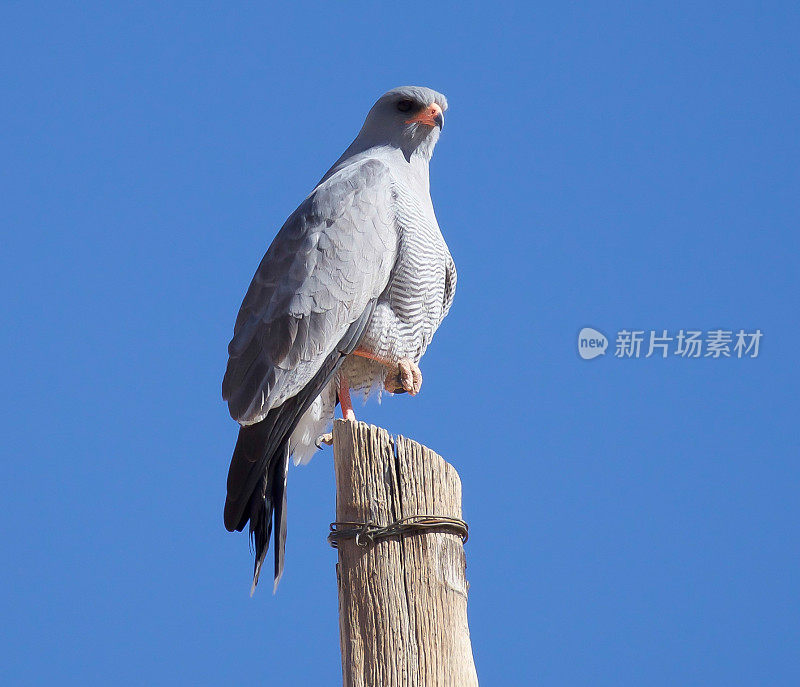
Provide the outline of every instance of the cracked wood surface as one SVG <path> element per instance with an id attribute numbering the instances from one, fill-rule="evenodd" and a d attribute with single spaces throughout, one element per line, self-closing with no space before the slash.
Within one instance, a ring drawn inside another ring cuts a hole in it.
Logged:
<path id="1" fill-rule="evenodd" d="M 457 534 L 430 532 L 381 541 L 367 548 L 359 548 L 353 539 L 339 542 L 337 572 L 344 687 L 470 687 L 478 684 L 467 623 L 467 595 L 463 543 Z M 335 420 L 333 432 L 337 496 L 336 521 L 372 522 L 382 526 L 409 515 L 428 514 L 461 518 L 461 484 L 456 470 L 433 451 L 403 437 L 392 437 L 386 430 L 360 422 Z"/>

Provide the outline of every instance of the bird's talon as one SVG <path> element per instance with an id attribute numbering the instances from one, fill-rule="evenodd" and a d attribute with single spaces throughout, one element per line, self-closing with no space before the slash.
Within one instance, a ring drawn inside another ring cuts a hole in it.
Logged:
<path id="1" fill-rule="evenodd" d="M 320 435 L 315 441 L 316 446 L 320 449 L 322 448 L 321 444 L 332 445 L 333 441 L 333 436 L 331 432 Z"/>
<path id="2" fill-rule="evenodd" d="M 397 394 L 407 392 L 414 397 L 420 390 L 422 382 L 422 375 L 418 365 L 408 359 L 401 359 L 397 365 L 397 369 L 389 373 L 386 378 L 384 386 L 387 391 Z"/>

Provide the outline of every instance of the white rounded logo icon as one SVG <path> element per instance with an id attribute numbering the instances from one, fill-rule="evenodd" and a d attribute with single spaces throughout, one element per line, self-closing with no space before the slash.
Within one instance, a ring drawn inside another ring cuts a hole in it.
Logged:
<path id="1" fill-rule="evenodd" d="M 578 352 L 581 358 L 585 360 L 589 360 L 604 354 L 608 345 L 608 340 L 601 332 L 589 327 L 585 327 L 580 330 L 578 337 Z"/>

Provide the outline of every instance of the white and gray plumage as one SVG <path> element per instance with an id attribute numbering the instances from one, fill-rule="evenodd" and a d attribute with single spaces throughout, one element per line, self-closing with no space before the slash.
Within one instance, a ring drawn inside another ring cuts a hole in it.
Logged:
<path id="1" fill-rule="evenodd" d="M 384 94 L 371 109 L 358 136 L 278 232 L 256 272 L 237 317 L 222 389 L 232 417 L 242 424 L 228 474 L 224 519 L 227 530 L 242 530 L 249 521 L 256 552 L 253 588 L 257 583 L 275 521 L 275 586 L 282 575 L 286 525 L 286 480 L 289 457 L 304 463 L 315 452 L 315 441 L 332 420 L 337 399 L 345 416 L 352 416 L 349 389 L 367 393 L 383 384 L 389 391 L 418 393 L 422 380 L 418 363 L 451 305 L 456 285 L 456 269 L 436 220 L 429 191 L 429 161 L 442 128 L 447 102 L 443 95 L 424 87 L 401 87 Z"/>

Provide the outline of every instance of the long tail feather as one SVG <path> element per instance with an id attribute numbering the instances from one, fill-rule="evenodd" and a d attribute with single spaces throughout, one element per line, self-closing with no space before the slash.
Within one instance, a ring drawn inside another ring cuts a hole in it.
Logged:
<path id="1" fill-rule="evenodd" d="M 291 436 L 302 416 L 333 377 L 347 355 L 354 349 L 374 309 L 372 301 L 357 321 L 351 325 L 336 350 L 327 357 L 318 371 L 300 392 L 269 412 L 260 422 L 240 428 L 228 475 L 224 519 L 226 529 L 241 531 L 249 521 L 251 538 L 255 548 L 254 574 L 251 595 L 255 590 L 268 549 L 274 524 L 276 535 L 274 550 L 274 590 L 282 577 L 284 565 L 286 533 L 286 487 Z"/>

